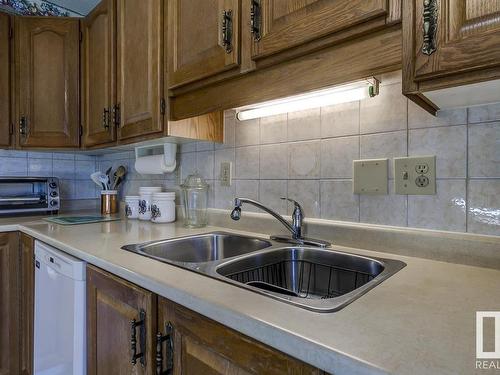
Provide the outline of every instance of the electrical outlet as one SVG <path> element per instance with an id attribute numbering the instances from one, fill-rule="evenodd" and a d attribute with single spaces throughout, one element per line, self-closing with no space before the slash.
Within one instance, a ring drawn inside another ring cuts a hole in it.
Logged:
<path id="1" fill-rule="evenodd" d="M 221 186 L 231 186 L 232 180 L 232 163 L 230 162 L 221 162 L 220 167 L 220 180 Z"/>
<path id="2" fill-rule="evenodd" d="M 394 175 L 395 193 L 397 194 L 410 195 L 432 195 L 436 194 L 436 179 L 435 156 L 419 156 L 417 157 L 408 157 L 394 158 Z"/>

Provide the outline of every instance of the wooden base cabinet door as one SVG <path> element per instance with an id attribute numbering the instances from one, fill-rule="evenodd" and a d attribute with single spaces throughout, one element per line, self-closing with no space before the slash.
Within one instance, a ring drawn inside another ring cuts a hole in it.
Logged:
<path id="1" fill-rule="evenodd" d="M 115 101 L 115 77 L 116 73 L 115 38 L 115 0 L 102 0 L 82 22 L 82 33 L 83 37 L 82 46 L 82 121 L 84 132 L 83 144 L 87 147 L 99 145 L 104 145 L 114 142 L 116 138 L 116 130 L 112 114 Z"/>
<path id="2" fill-rule="evenodd" d="M 6 147 L 10 146 L 11 131 L 12 127 L 11 112 L 11 83 L 10 79 L 11 55 L 10 53 L 11 49 L 10 41 L 11 29 L 11 20 L 9 15 L 4 13 L 0 13 L 0 147 Z"/>
<path id="3" fill-rule="evenodd" d="M 160 297 L 158 304 L 158 328 L 159 332 L 157 336 L 157 373 L 161 373 L 177 375 L 191 375 L 195 374 L 212 375 L 273 375 L 293 374 L 298 375 L 313 374 L 320 375 L 320 371 L 284 354 L 266 346 L 196 313 Z"/>
<path id="4" fill-rule="evenodd" d="M 160 0 L 117 0 L 117 90 L 118 102 L 115 116 L 119 124 L 118 135 L 120 140 L 147 136 L 163 132 L 163 121 L 165 105 L 163 98 L 164 77 L 163 72 L 163 10 L 164 2 Z"/>
<path id="5" fill-rule="evenodd" d="M 41 17 L 18 17 L 16 31 L 16 65 L 18 70 L 16 80 L 18 95 L 19 146 L 29 148 L 75 148 L 79 147 L 79 23 L 78 19 Z"/>
<path id="6" fill-rule="evenodd" d="M 10 375 L 19 373 L 19 303 L 18 295 L 19 285 L 18 281 L 19 267 L 19 263 L 18 234 L 14 232 L 9 233 L 0 233 L 0 339 L 0 375 Z"/>
<path id="7" fill-rule="evenodd" d="M 33 238 L 21 232 L 19 241 L 20 271 L 20 290 L 19 288 L 20 301 L 20 375 L 34 375 L 34 293 L 35 287 L 34 282 L 35 276 L 34 253 L 34 238 Z"/>
<path id="8" fill-rule="evenodd" d="M 252 50 L 252 58 L 259 59 L 322 38 L 330 34 L 341 31 L 378 17 L 382 18 L 382 26 L 385 22 L 385 17 L 389 12 L 388 5 L 389 1 L 385 0 L 293 0 L 286 1 L 279 0 L 252 0 L 252 26 L 254 42 Z"/>
<path id="9" fill-rule="evenodd" d="M 218 74 L 237 67 L 239 63 L 239 56 L 240 0 L 168 0 L 168 42 L 169 78 L 168 83 L 170 88 L 179 86 Z"/>
<path id="10" fill-rule="evenodd" d="M 87 367 L 88 375 L 152 375 L 154 367 L 154 341 L 153 337 L 156 330 L 156 296 L 152 293 L 92 266 L 88 266 L 87 271 Z"/>

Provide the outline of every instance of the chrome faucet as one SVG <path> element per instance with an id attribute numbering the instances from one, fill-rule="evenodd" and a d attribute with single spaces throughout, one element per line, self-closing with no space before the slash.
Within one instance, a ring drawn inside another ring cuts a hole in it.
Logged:
<path id="1" fill-rule="evenodd" d="M 244 202 L 255 206 L 275 217 L 279 221 L 291 232 L 291 236 L 287 236 L 275 235 L 271 236 L 272 240 L 297 244 L 324 247 L 328 247 L 330 243 L 320 240 L 305 238 L 302 235 L 303 210 L 300 204 L 296 201 L 292 199 L 282 197 L 281 200 L 286 200 L 294 204 L 294 210 L 292 214 L 292 225 L 279 214 L 257 201 L 247 198 L 235 198 L 235 206 L 231 214 L 231 218 L 236 221 L 241 218 L 241 207 Z"/>

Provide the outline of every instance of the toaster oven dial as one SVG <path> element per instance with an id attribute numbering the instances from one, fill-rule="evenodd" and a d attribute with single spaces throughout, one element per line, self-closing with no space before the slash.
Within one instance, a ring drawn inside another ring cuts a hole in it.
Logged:
<path id="1" fill-rule="evenodd" d="M 50 188 L 55 189 L 57 187 L 57 183 L 55 182 L 50 182 L 49 185 Z"/>
<path id="2" fill-rule="evenodd" d="M 53 207 L 57 205 L 59 203 L 55 200 L 51 200 L 50 203 L 51 206 Z"/>
<path id="3" fill-rule="evenodd" d="M 50 196 L 55 198 L 55 197 L 59 196 L 58 195 L 57 191 L 52 191 L 50 194 Z"/>

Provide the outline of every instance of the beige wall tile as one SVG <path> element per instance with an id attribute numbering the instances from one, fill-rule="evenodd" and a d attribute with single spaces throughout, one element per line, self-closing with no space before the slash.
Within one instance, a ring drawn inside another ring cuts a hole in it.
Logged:
<path id="1" fill-rule="evenodd" d="M 359 114 L 360 102 L 352 102 L 350 103 L 345 103 L 321 108 L 321 137 L 324 138 L 353 135 L 359 135 Z"/>
<path id="2" fill-rule="evenodd" d="M 360 195 L 360 221 L 367 223 L 400 226 L 406 226 L 407 218 L 407 196 L 403 195 L 394 195 L 394 184 L 389 184 L 389 195 Z"/>
<path id="3" fill-rule="evenodd" d="M 466 178 L 466 135 L 466 125 L 462 126 L 445 127 L 411 130 L 409 132 L 409 156 L 428 155 L 436 155 L 436 162 L 437 178 Z"/>
<path id="4" fill-rule="evenodd" d="M 493 122 L 495 123 L 472 125 L 468 128 L 468 159 L 469 177 L 500 177 L 500 122 Z"/>
<path id="5" fill-rule="evenodd" d="M 458 231 L 466 231 L 466 210 L 465 206 L 466 188 L 466 182 L 464 178 L 463 180 L 437 180 L 436 185 L 436 195 L 420 196 L 408 196 L 408 226 L 413 227 L 441 230 Z"/>
<path id="6" fill-rule="evenodd" d="M 235 145 L 237 146 L 258 145 L 260 142 L 260 119 L 251 119 L 253 120 L 240 121 L 236 120 L 235 129 Z"/>
<path id="7" fill-rule="evenodd" d="M 469 123 L 478 123 L 490 121 L 496 121 L 500 120 L 500 103 L 494 103 L 490 104 L 481 106 L 476 106 L 468 108 L 468 119 Z"/>
<path id="8" fill-rule="evenodd" d="M 235 179 L 255 179 L 259 178 L 259 152 L 260 146 L 249 146 L 247 147 L 240 147 L 236 148 L 235 155 L 235 164 L 234 175 Z"/>
<path id="9" fill-rule="evenodd" d="M 408 102 L 408 128 L 418 128 L 453 125 L 461 125 L 467 123 L 467 109 L 463 108 L 439 111 L 436 117 L 432 115 L 410 100 Z"/>
<path id="10" fill-rule="evenodd" d="M 260 144 L 278 143 L 287 141 L 287 114 L 283 114 L 279 115 L 266 117 L 260 119 Z"/>
<path id="11" fill-rule="evenodd" d="M 262 145 L 260 151 L 260 179 L 288 179 L 288 144 Z"/>
<path id="12" fill-rule="evenodd" d="M 326 139 L 321 141 L 321 178 L 352 178 L 352 161 L 359 158 L 359 136 L 355 136 L 353 137 L 347 137 Z"/>
<path id="13" fill-rule="evenodd" d="M 202 152 L 196 152 L 196 167 L 200 175 L 205 179 L 214 179 L 214 151 L 206 151 Z"/>
<path id="14" fill-rule="evenodd" d="M 360 159 L 387 158 L 391 159 L 395 157 L 407 156 L 407 131 L 395 131 L 397 132 L 382 133 L 360 136 Z M 393 169 L 391 160 L 389 160 L 388 173 L 389 178 L 393 179 Z"/>
<path id="15" fill-rule="evenodd" d="M 287 214 L 287 202 L 279 198 L 283 197 L 287 197 L 287 180 L 260 180 L 259 190 L 259 194 L 260 200 L 265 206 L 269 207 L 277 212 L 281 214 Z"/>
<path id="16" fill-rule="evenodd" d="M 296 141 L 314 139 L 320 138 L 321 123 L 320 118 L 320 108 L 313 109 L 290 113 L 288 115 L 288 132 L 287 137 L 288 141 Z"/>
<path id="17" fill-rule="evenodd" d="M 230 210 L 230 209 L 234 208 L 235 186 L 234 182 L 231 186 L 221 186 L 220 181 L 215 179 L 214 184 L 214 206 L 217 208 Z"/>
<path id="18" fill-rule="evenodd" d="M 289 171 L 289 178 L 303 178 L 310 179 L 319 178 L 320 170 L 320 141 L 313 141 L 311 142 L 304 142 L 290 143 L 288 146 L 289 163 L 288 161 Z"/>
<path id="19" fill-rule="evenodd" d="M 500 236 L 500 179 L 492 179 L 490 180 L 470 180 L 468 188 L 468 232 Z"/>
<path id="20" fill-rule="evenodd" d="M 407 99 L 402 94 L 402 88 L 400 83 L 380 87 L 380 95 L 373 98 L 365 99 L 360 102 L 360 134 L 403 130 L 407 128 Z"/>
<path id="21" fill-rule="evenodd" d="M 235 143 L 236 120 L 235 115 L 232 111 L 225 111 L 224 120 L 224 143 L 215 143 L 215 149 L 221 149 L 230 147 L 234 147 Z"/>
<path id="22" fill-rule="evenodd" d="M 320 181 L 320 194 L 321 218 L 326 219 L 344 220 L 347 221 L 355 222 L 359 221 L 359 196 L 353 193 L 352 184 L 352 180 L 347 180 L 343 181 Z"/>
<path id="23" fill-rule="evenodd" d="M 234 180 L 235 190 L 235 197 L 242 197 L 251 199 L 259 201 L 259 180 Z M 259 212 L 259 209 L 251 205 L 245 205 L 244 208 L 245 211 Z"/>
<path id="24" fill-rule="evenodd" d="M 302 205 L 306 217 L 311 218 L 320 218 L 320 204 L 319 199 L 320 195 L 319 190 L 319 180 L 288 180 L 288 197 L 297 201 Z M 293 210 L 293 204 L 288 204 L 288 214 L 292 214 Z"/>
<path id="25" fill-rule="evenodd" d="M 220 167 L 222 162 L 231 162 L 232 164 L 232 172 L 234 176 L 235 164 L 235 149 L 233 148 L 227 148 L 229 149 L 225 149 L 217 150 L 215 151 L 214 174 L 214 179 L 220 179 Z"/>

